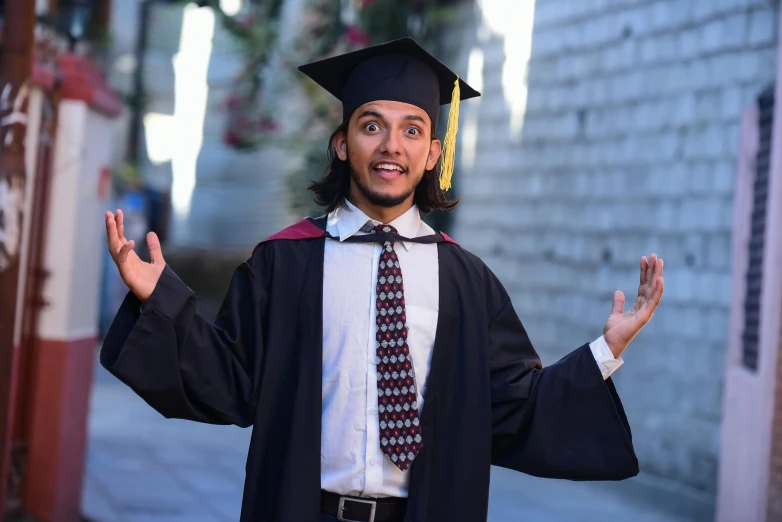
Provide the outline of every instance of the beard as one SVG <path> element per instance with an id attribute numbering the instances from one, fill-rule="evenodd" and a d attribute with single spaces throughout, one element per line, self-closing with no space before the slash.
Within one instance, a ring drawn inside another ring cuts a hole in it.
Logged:
<path id="1" fill-rule="evenodd" d="M 350 172 L 350 176 L 356 188 L 364 197 L 369 203 L 375 206 L 385 208 L 392 208 L 402 204 L 413 194 L 417 187 L 417 184 L 413 185 L 408 191 L 398 195 L 394 195 L 384 194 L 374 191 L 364 184 L 360 175 L 355 170 L 349 162 L 348 167 Z"/>

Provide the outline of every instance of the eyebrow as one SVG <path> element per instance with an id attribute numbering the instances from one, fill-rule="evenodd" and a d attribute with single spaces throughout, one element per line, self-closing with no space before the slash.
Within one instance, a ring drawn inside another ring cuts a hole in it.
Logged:
<path id="1" fill-rule="evenodd" d="M 374 110 L 366 110 L 359 115 L 358 120 L 367 117 L 374 117 L 380 119 L 385 119 L 382 114 Z M 403 118 L 407 121 L 416 121 L 420 122 L 425 125 L 426 121 L 420 116 L 411 114 Z"/>

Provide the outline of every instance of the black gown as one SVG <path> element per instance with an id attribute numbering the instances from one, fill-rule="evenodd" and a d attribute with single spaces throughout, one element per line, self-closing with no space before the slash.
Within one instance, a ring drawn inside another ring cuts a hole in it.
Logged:
<path id="1" fill-rule="evenodd" d="M 318 522 L 320 509 L 320 473 L 322 361 L 322 292 L 325 228 L 324 219 L 307 219 L 264 241 L 236 271 L 214 324 L 196 313 L 195 295 L 167 266 L 142 313 L 134 296 L 128 293 L 108 332 L 100 355 L 101 364 L 165 417 L 253 428 L 247 462 L 241 520 L 248 522 Z M 639 470 L 625 413 L 611 379 L 604 381 L 587 343 L 544 370 L 502 284 L 483 262 L 442 234 L 438 234 L 440 310 L 421 420 L 425 443 L 410 470 L 409 495 L 405 522 L 486 521 L 491 463 L 540 477 L 582 480 L 619 480 L 635 476 Z"/>

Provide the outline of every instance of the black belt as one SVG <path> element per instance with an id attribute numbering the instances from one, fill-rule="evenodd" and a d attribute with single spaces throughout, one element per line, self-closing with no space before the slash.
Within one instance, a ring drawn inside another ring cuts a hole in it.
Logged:
<path id="1" fill-rule="evenodd" d="M 321 512 L 336 516 L 339 521 L 352 522 L 401 522 L 404 517 L 407 499 L 391 497 L 387 498 L 361 498 L 344 496 L 323 490 L 321 490 Z"/>

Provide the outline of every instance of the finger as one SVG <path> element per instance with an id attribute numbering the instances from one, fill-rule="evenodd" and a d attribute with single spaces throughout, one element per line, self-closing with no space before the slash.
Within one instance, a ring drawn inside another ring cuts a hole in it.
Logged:
<path id="1" fill-rule="evenodd" d="M 149 232 L 146 237 L 149 252 L 151 261 L 154 264 L 165 264 L 163 256 L 159 239 L 155 232 Z"/>
<path id="2" fill-rule="evenodd" d="M 644 324 L 650 320 L 661 300 L 663 292 L 664 286 L 662 277 L 655 278 L 655 282 L 653 286 L 653 293 L 650 299 L 645 300 L 643 304 L 639 308 L 637 315 L 638 319 L 644 323 Z"/>
<path id="3" fill-rule="evenodd" d="M 644 284 L 647 268 L 647 260 L 646 256 L 642 256 L 640 264 L 640 285 Z"/>
<path id="4" fill-rule="evenodd" d="M 652 299 L 654 302 L 655 309 L 661 300 L 664 290 L 664 280 L 662 276 L 661 276 L 656 279 L 656 284 L 654 293 Z"/>
<path id="5" fill-rule="evenodd" d="M 118 237 L 115 219 L 113 214 L 109 211 L 107 211 L 105 220 L 108 242 L 110 253 L 115 256 L 122 245 L 122 243 Z"/>
<path id="6" fill-rule="evenodd" d="M 655 277 L 662 276 L 664 262 L 662 258 L 658 258 L 657 262 L 655 266 L 654 275 Z"/>
<path id="7" fill-rule="evenodd" d="M 654 271 L 655 263 L 656 265 L 657 255 L 653 252 L 649 258 L 647 265 L 647 268 L 644 281 L 645 284 L 652 284 L 653 280 L 652 278 Z"/>
<path id="8" fill-rule="evenodd" d="M 623 313 L 625 302 L 625 297 L 623 292 L 619 290 L 614 292 L 611 314 L 619 314 Z"/>
<path id="9" fill-rule="evenodd" d="M 133 249 L 135 242 L 132 240 L 124 244 L 117 255 L 117 264 L 121 264 L 127 261 L 128 255 Z"/>
<path id="10" fill-rule="evenodd" d="M 117 209 L 117 232 L 120 239 L 124 243 L 126 243 L 126 239 L 124 235 L 124 215 L 121 209 Z"/>

